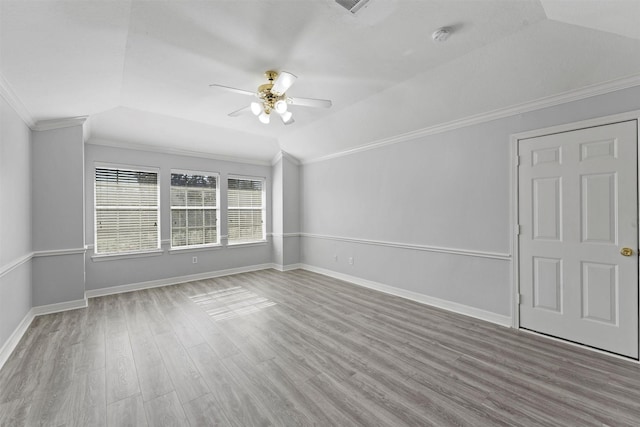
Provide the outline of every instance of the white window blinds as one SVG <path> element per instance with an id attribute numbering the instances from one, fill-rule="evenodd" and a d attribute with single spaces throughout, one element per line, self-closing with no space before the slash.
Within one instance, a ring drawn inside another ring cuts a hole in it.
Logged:
<path id="1" fill-rule="evenodd" d="M 171 178 L 171 191 L 170 195 L 171 205 L 171 244 L 173 248 L 218 244 L 218 222 L 218 175 L 211 173 L 197 173 L 172 171 Z"/>
<path id="2" fill-rule="evenodd" d="M 265 240 L 265 230 L 264 226 L 265 218 L 265 211 L 264 180 L 262 179 L 237 177 L 228 178 L 228 239 L 229 243 L 245 243 Z"/>
<path id="3" fill-rule="evenodd" d="M 95 172 L 95 254 L 105 254 L 144 251 L 159 248 L 159 211 L 158 172 L 96 167 Z"/>

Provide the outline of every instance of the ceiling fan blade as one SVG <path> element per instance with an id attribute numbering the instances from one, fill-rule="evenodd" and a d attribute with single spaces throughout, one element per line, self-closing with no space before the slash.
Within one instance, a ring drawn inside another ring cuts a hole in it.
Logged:
<path id="1" fill-rule="evenodd" d="M 251 107 L 249 106 L 247 106 L 232 112 L 227 115 L 231 117 L 236 117 L 242 114 L 242 113 L 251 111 Z"/>
<path id="2" fill-rule="evenodd" d="M 285 93 L 293 84 L 298 77 L 286 71 L 279 72 L 279 74 L 272 87 L 271 92 L 272 93 L 279 96 Z"/>
<path id="3" fill-rule="evenodd" d="M 252 91 L 248 91 L 241 89 L 226 86 L 218 84 L 211 84 L 208 86 L 213 87 L 217 87 L 221 88 L 237 93 L 245 95 L 251 95 L 255 96 L 257 94 L 256 93 Z"/>
<path id="4" fill-rule="evenodd" d="M 299 98 L 289 98 L 288 99 L 292 105 L 305 106 L 310 107 L 329 108 L 332 106 L 332 102 L 329 100 L 320 99 L 304 98 Z"/>

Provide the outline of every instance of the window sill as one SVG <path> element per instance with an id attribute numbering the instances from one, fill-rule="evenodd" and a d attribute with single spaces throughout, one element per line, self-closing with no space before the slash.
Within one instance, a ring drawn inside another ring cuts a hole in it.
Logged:
<path id="1" fill-rule="evenodd" d="M 267 244 L 269 242 L 266 240 L 261 240 L 257 241 L 242 242 L 234 243 L 228 243 L 227 246 L 229 248 L 243 247 L 256 246 L 263 246 Z"/>
<path id="2" fill-rule="evenodd" d="M 214 250 L 221 249 L 223 246 L 220 244 L 212 244 L 214 245 L 199 246 L 172 248 L 167 251 L 171 255 L 176 255 L 182 253 L 197 252 L 209 250 Z"/>
<path id="3" fill-rule="evenodd" d="M 113 261 L 118 260 L 136 258 L 151 257 L 158 256 L 162 256 L 165 251 L 161 249 L 157 249 L 157 250 L 142 252 L 117 253 L 111 254 L 102 254 L 92 255 L 91 258 L 93 262 Z"/>

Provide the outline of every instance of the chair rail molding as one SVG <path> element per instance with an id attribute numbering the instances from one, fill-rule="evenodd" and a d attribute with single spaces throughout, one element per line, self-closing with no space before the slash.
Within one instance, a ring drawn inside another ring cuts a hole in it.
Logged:
<path id="1" fill-rule="evenodd" d="M 357 238 L 336 236 L 319 234 L 305 233 L 300 233 L 300 237 L 319 239 L 340 241 L 350 243 L 362 244 L 396 248 L 420 251 L 424 251 L 474 257 L 487 258 L 508 261 L 512 259 L 512 254 L 478 250 L 451 248 L 435 246 L 395 242 L 376 240 Z"/>

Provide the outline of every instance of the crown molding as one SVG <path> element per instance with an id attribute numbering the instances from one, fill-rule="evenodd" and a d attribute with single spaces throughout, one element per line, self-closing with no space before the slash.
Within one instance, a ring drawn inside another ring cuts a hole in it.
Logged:
<path id="1" fill-rule="evenodd" d="M 0 72 L 0 94 L 11 107 L 18 115 L 29 128 L 33 129 L 35 125 L 35 121 L 33 117 L 26 107 L 18 97 L 15 92 L 12 88 L 10 84 Z"/>
<path id="2" fill-rule="evenodd" d="M 274 157 L 271 162 L 271 165 L 274 166 L 282 159 L 286 159 L 295 165 L 298 166 L 301 164 L 299 159 L 283 150 L 280 150 Z"/>
<path id="3" fill-rule="evenodd" d="M 633 87 L 640 86 L 640 74 L 630 76 L 577 89 L 500 109 L 495 110 L 412 131 L 364 144 L 354 148 L 319 157 L 301 160 L 301 165 L 319 162 L 349 155 L 385 146 L 416 139 L 422 137 L 446 132 L 461 128 L 546 108 L 568 103 Z"/>
<path id="4" fill-rule="evenodd" d="M 160 147 L 144 144 L 126 142 L 120 141 L 106 140 L 98 138 L 91 138 L 85 143 L 92 145 L 104 146 L 108 147 L 153 152 L 202 158 L 221 161 L 231 162 L 264 166 L 271 166 L 271 162 L 267 160 L 249 159 L 237 157 L 220 155 L 209 153 L 165 147 Z"/>
<path id="5" fill-rule="evenodd" d="M 83 126 L 87 120 L 89 116 L 78 116 L 76 117 L 64 118 L 58 119 L 44 120 L 36 122 L 32 129 L 35 131 L 45 131 L 65 128 L 79 126 Z"/>

